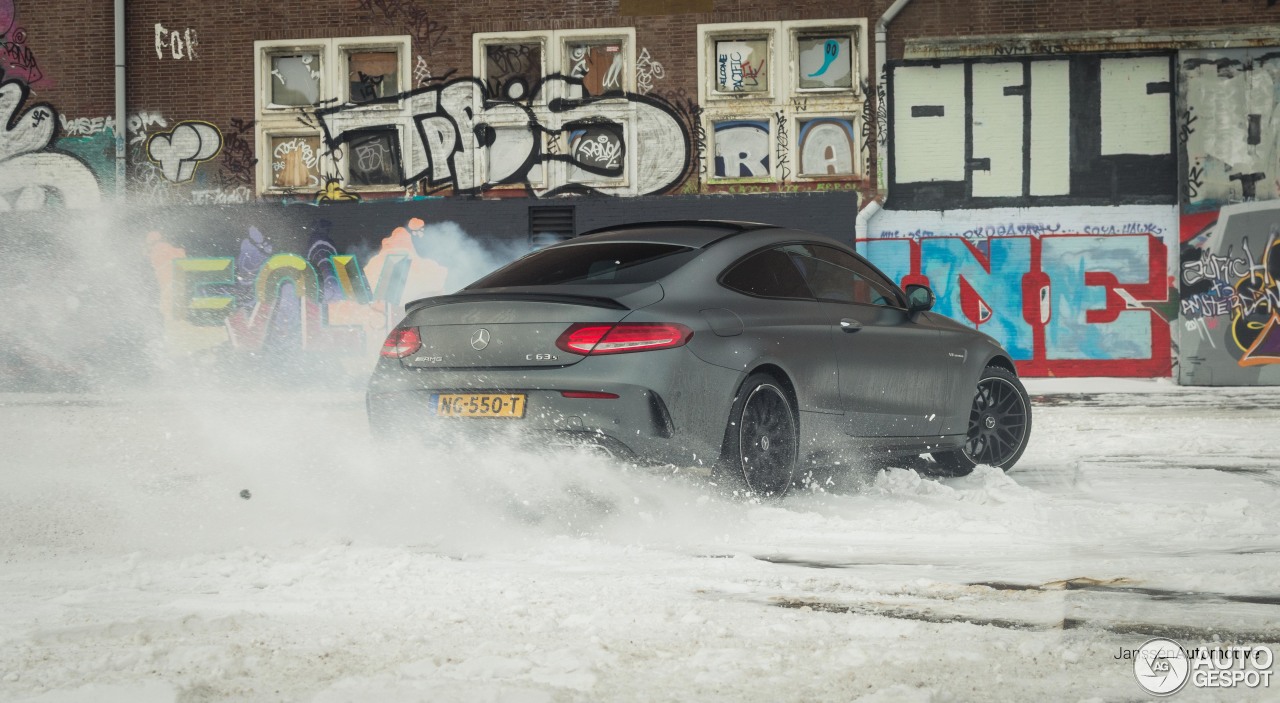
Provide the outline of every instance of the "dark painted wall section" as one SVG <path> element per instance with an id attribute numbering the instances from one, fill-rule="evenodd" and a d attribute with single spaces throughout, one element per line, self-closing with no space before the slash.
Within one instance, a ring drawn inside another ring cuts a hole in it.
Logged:
<path id="1" fill-rule="evenodd" d="M 406 301 L 451 291 L 554 237 L 535 238 L 534 227 L 562 237 L 613 224 L 656 219 L 729 219 L 767 222 L 817 231 L 852 243 L 857 193 L 831 192 L 776 195 L 488 200 L 449 198 L 365 204 L 184 207 L 151 211 L 73 211 L 11 214 L 0 242 L 0 295 L 7 313 L 0 317 L 0 390 L 84 390 L 114 383 L 135 384 L 165 376 L 314 387 L 360 385 L 387 333 L 399 320 Z"/>

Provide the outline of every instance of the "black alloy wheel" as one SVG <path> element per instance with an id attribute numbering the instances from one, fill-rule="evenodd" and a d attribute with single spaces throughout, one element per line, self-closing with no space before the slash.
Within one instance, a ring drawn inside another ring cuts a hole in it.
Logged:
<path id="1" fill-rule="evenodd" d="M 796 414 L 788 394 L 772 377 L 758 373 L 747 380 L 740 393 L 731 416 L 733 420 L 728 430 L 728 450 L 727 455 L 735 472 L 739 474 L 752 494 L 762 497 L 780 497 L 786 493 L 793 480 L 799 449 L 799 440 Z"/>
<path id="2" fill-rule="evenodd" d="M 1031 425 L 1031 415 L 1029 399 L 1021 383 L 1013 373 L 999 367 L 989 367 L 984 372 L 977 385 L 970 412 L 966 440 L 960 450 L 935 453 L 934 457 L 943 472 L 953 476 L 968 475 L 976 465 L 982 464 L 1009 470 L 1021 456 L 1026 447 Z"/>

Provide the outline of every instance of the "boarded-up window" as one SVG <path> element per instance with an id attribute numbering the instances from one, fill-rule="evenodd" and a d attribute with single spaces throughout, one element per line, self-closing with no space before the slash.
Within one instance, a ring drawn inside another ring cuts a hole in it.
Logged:
<path id="1" fill-rule="evenodd" d="M 518 99 L 526 97 L 532 89 L 542 78 L 542 43 L 512 43 L 485 45 L 486 62 L 485 81 L 490 97 Z"/>
<path id="2" fill-rule="evenodd" d="M 570 170 L 569 179 L 574 182 L 586 183 L 616 180 L 625 174 L 626 156 L 623 128 L 619 125 L 607 123 L 591 123 L 579 125 L 571 125 L 569 131 L 569 156 L 573 165 Z"/>
<path id="3" fill-rule="evenodd" d="M 272 186 L 276 188 L 317 188 L 321 186 L 320 169 L 320 136 L 270 136 L 271 154 Z"/>
<path id="4" fill-rule="evenodd" d="M 398 132 L 394 129 L 379 129 L 362 132 L 349 141 L 349 171 L 351 184 L 358 186 L 373 186 L 398 185 L 401 179 L 399 164 Z"/>
<path id="5" fill-rule="evenodd" d="M 584 87 L 589 94 L 597 95 L 610 91 L 617 91 L 623 89 L 624 53 L 621 45 L 616 43 L 583 43 L 571 44 L 567 46 L 570 76 L 582 79 Z"/>
<path id="6" fill-rule="evenodd" d="M 764 38 L 721 40 L 715 42 L 716 91 L 723 93 L 763 93 L 769 90 L 767 61 L 768 53 L 768 40 Z"/>
<path id="7" fill-rule="evenodd" d="M 313 105 L 319 102 L 321 76 L 319 55 L 314 52 L 288 55 L 271 56 L 271 104 L 279 106 L 298 106 Z"/>
<path id="8" fill-rule="evenodd" d="M 712 123 L 714 138 L 714 176 L 718 178 L 752 178 L 767 177 L 772 174 L 770 159 L 772 152 L 770 126 L 768 120 L 726 120 Z"/>
<path id="9" fill-rule="evenodd" d="M 399 63 L 396 51 L 354 51 L 348 54 L 348 70 L 349 100 L 355 104 L 395 95 L 400 92 L 398 67 Z"/>
<path id="10" fill-rule="evenodd" d="M 840 175 L 846 176 L 855 174 L 855 142 L 853 120 L 849 118 L 825 117 L 799 121 L 799 174 L 807 176 Z"/>
<path id="11" fill-rule="evenodd" d="M 796 65 L 798 69 L 797 84 L 801 89 L 847 89 L 853 86 L 851 42 L 849 35 L 819 35 L 799 37 L 797 41 L 798 60 Z"/>

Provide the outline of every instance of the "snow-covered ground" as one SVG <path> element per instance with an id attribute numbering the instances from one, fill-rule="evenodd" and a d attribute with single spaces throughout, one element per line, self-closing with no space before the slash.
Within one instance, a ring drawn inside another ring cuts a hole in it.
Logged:
<path id="1" fill-rule="evenodd" d="M 907 467 L 870 472 L 840 491 L 803 493 L 769 505 L 726 498 L 688 468 L 640 469 L 581 454 L 464 445 L 411 456 L 370 447 L 359 393 L 189 392 L 110 395 L 0 394 L 0 699 L 49 703 L 249 701 L 907 701 L 1146 700 L 1121 652 L 1160 634 L 1184 643 L 1280 643 L 1280 389 L 1187 389 L 1165 381 L 1030 380 L 1036 411 L 1031 446 L 1013 473 L 982 469 L 965 479 L 929 480 Z M 1280 681 L 1269 689 L 1183 690 L 1180 699 L 1280 700 Z"/>

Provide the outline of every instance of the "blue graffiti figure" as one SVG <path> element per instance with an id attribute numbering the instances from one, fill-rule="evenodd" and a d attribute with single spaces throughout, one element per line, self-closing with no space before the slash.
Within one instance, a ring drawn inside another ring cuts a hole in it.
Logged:
<path id="1" fill-rule="evenodd" d="M 806 77 L 813 78 L 819 76 L 825 73 L 830 66 L 839 56 L 840 46 L 838 41 L 834 39 L 827 39 L 824 45 L 824 64 L 816 71 Z"/>

